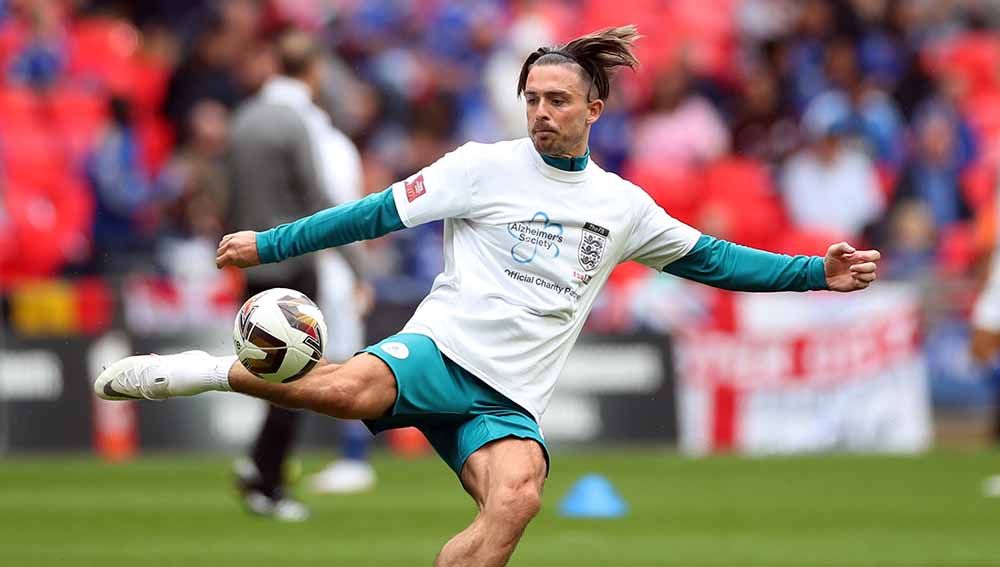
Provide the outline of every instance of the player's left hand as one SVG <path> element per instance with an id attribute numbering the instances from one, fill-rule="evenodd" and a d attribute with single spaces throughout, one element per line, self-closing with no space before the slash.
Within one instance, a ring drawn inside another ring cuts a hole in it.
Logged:
<path id="1" fill-rule="evenodd" d="M 824 259 L 824 265 L 827 284 L 829 289 L 834 291 L 847 292 L 864 289 L 876 280 L 877 263 L 882 255 L 876 250 L 869 250 L 859 251 L 846 242 L 842 242 L 830 246 Z"/>

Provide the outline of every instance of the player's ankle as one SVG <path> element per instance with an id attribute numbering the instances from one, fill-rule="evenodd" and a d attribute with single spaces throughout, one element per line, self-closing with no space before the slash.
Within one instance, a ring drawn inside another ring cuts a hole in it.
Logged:
<path id="1" fill-rule="evenodd" d="M 189 351 L 176 355 L 163 357 L 170 376 L 168 389 L 171 396 L 191 396 L 210 391 L 232 391 L 228 379 L 228 373 L 236 358 L 235 356 L 213 356 L 200 351 Z"/>
<path id="2" fill-rule="evenodd" d="M 231 392 L 233 389 L 229 381 L 229 375 L 233 365 L 237 363 L 237 356 L 217 356 L 212 370 L 211 381 L 212 379 L 213 390 Z"/>

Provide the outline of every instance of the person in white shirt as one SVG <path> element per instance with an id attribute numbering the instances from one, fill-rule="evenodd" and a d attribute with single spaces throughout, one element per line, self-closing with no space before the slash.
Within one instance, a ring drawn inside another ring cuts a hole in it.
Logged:
<path id="1" fill-rule="evenodd" d="M 326 79 L 326 59 L 319 44 L 307 33 L 292 30 L 277 36 L 274 47 L 279 72 L 267 80 L 258 93 L 235 112 L 227 152 L 228 175 L 235 197 L 231 201 L 228 224 L 235 227 L 262 229 L 300 217 L 316 209 L 359 199 L 361 190 L 361 159 L 352 142 L 333 126 L 327 113 L 315 103 Z M 330 319 L 327 358 L 345 362 L 363 345 L 362 314 L 358 309 L 355 291 L 364 288 L 361 278 L 363 259 L 361 245 L 354 245 L 248 273 L 247 298 L 275 287 L 293 288 L 316 298 L 326 313 L 337 314 Z M 308 509 L 288 493 L 284 471 L 298 436 L 302 413 L 271 405 L 248 455 L 235 461 L 236 486 L 248 511 L 283 521 L 301 521 L 308 518 Z M 342 459 L 334 462 L 309 480 L 313 489 L 324 492 L 360 490 L 372 487 L 375 473 L 364 459 L 371 437 L 359 423 L 341 422 Z"/>
<path id="2" fill-rule="evenodd" d="M 825 258 L 772 254 L 717 240 L 673 219 L 639 188 L 589 161 L 588 140 L 591 126 L 600 118 L 614 69 L 636 65 L 631 46 L 638 36 L 634 25 L 598 31 L 557 47 L 543 47 L 528 55 L 518 81 L 518 94 L 525 97 L 529 138 L 493 144 L 467 144 L 385 191 L 264 232 L 242 231 L 222 238 L 216 264 L 250 267 L 444 218 L 445 268 L 402 332 L 370 347 L 343 365 L 319 364 L 298 381 L 276 385 L 257 378 L 230 357 L 212 357 L 204 353 L 130 357 L 109 366 L 94 385 L 98 394 L 107 399 L 160 399 L 214 390 L 233 391 L 338 417 L 364 419 L 373 431 L 417 425 L 480 507 L 472 524 L 444 544 L 435 566 L 505 566 L 527 525 L 540 509 L 542 488 L 548 473 L 548 454 L 538 420 L 546 408 L 562 366 L 603 284 L 617 263 L 633 259 L 657 269 L 720 287 L 756 291 L 827 289 L 847 292 L 866 288 L 875 278 L 878 251 L 860 251 L 843 242 L 830 247 Z"/>

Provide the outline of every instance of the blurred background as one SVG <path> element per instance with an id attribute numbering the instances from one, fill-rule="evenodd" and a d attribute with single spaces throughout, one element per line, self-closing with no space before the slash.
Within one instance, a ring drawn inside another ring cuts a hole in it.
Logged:
<path id="1" fill-rule="evenodd" d="M 242 196 L 224 172 L 232 113 L 277 72 L 272 39 L 287 28 L 306 30 L 329 52 L 321 106 L 360 150 L 364 193 L 380 191 L 468 140 L 488 142 L 525 136 L 523 104 L 515 95 L 517 73 L 528 52 L 600 28 L 634 22 L 640 29 L 639 70 L 620 74 L 590 142 L 594 161 L 640 185 L 673 216 L 717 237 L 777 252 L 822 255 L 828 244 L 843 239 L 884 252 L 877 285 L 862 294 L 733 294 L 702 287 L 631 264 L 619 266 L 593 312 L 542 424 L 556 454 L 642 446 L 645 455 L 757 455 L 845 452 L 931 454 L 930 462 L 942 462 L 941 449 L 961 449 L 958 469 L 975 462 L 974 482 L 999 465 L 991 449 L 1000 441 L 997 383 L 992 363 L 970 356 L 971 318 L 996 245 L 1000 154 L 1000 4 L 986 0 L 467 0 L 146 0 L 142 1 L 0 0 L 0 457 L 9 490 L 46 467 L 31 459 L 73 454 L 69 469 L 94 466 L 90 453 L 112 462 L 167 450 L 169 454 L 238 453 L 252 440 L 264 406 L 238 396 L 211 395 L 169 404 L 109 404 L 93 399 L 89 386 L 104 362 L 132 353 L 202 348 L 218 354 L 231 352 L 232 320 L 246 284 L 241 273 L 215 270 L 213 254 L 230 206 Z M 441 268 L 441 224 L 436 222 L 367 243 L 366 275 L 376 294 L 365 332 L 370 343 L 400 329 Z M 326 451 L 339 433 L 326 420 L 309 418 L 304 446 Z M 378 441 L 401 454 L 422 454 L 421 440 L 405 435 Z M 616 458 L 567 456 L 569 474 Z M 830 457 L 847 476 L 870 465 Z M 746 471 L 727 459 L 703 466 Z M 764 555 L 767 565 L 801 563 Z M 1000 562 L 995 547 L 977 560 Z M 995 505 L 985 525 L 1000 526 Z M 822 472 L 824 460 L 804 462 Z"/>

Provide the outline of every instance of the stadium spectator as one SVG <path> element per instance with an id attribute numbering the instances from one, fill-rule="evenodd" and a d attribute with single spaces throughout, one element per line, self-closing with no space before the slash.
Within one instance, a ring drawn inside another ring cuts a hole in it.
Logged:
<path id="1" fill-rule="evenodd" d="M 862 77 L 858 68 L 855 44 L 845 38 L 837 38 L 826 47 L 826 74 L 831 87 L 811 101 L 804 111 L 804 119 L 808 121 L 826 121 L 837 125 L 842 132 L 858 139 L 863 142 L 868 153 L 879 164 L 893 170 L 900 168 L 903 158 L 902 119 L 892 100 L 872 82 Z"/>
<path id="2" fill-rule="evenodd" d="M 864 152 L 851 146 L 837 125 L 818 121 L 813 123 L 805 122 L 804 127 L 811 141 L 808 146 L 791 157 L 782 172 L 781 188 L 790 219 L 799 227 L 824 230 L 854 238 L 861 236 L 867 227 L 879 219 L 884 209 L 884 200 L 872 162 Z"/>
<path id="3" fill-rule="evenodd" d="M 179 146 L 159 176 L 159 184 L 166 200 L 171 201 L 168 212 L 171 220 L 169 230 L 183 237 L 199 237 L 212 239 L 223 232 L 223 222 L 229 196 L 223 161 L 228 133 L 228 110 L 220 103 L 207 99 L 198 102 L 191 108 L 185 129 L 185 143 Z"/>
<path id="4" fill-rule="evenodd" d="M 177 132 L 183 131 L 191 107 L 203 100 L 214 100 L 231 109 L 248 94 L 246 86 L 239 84 L 237 72 L 242 55 L 248 47 L 252 48 L 243 26 L 242 14 L 240 10 L 231 11 L 217 8 L 207 8 L 198 19 L 199 29 L 190 51 L 183 59 L 171 78 L 167 90 L 163 111 Z"/>
<path id="5" fill-rule="evenodd" d="M 729 150 L 730 134 L 718 110 L 705 98 L 691 91 L 691 76 L 687 63 L 679 60 L 658 72 L 654 80 L 650 112 L 637 121 L 630 148 L 631 159 L 640 164 L 658 164 L 664 167 L 695 167 L 719 158 Z"/>
<path id="6" fill-rule="evenodd" d="M 915 154 L 903 172 L 894 193 L 894 203 L 915 201 L 927 208 L 935 230 L 940 231 L 956 223 L 969 220 L 971 213 L 963 191 L 961 177 L 968 150 L 963 150 L 957 136 L 960 126 L 954 122 L 953 116 L 936 109 L 929 108 L 916 119 L 915 130 Z"/>
<path id="7" fill-rule="evenodd" d="M 132 119 L 131 105 L 125 99 L 115 98 L 110 101 L 111 111 L 110 120 L 97 141 L 87 166 L 88 178 L 96 199 L 93 260 L 101 271 L 116 273 L 144 264 L 153 250 L 155 233 L 159 225 L 161 204 L 149 170 L 143 159 L 138 134 Z"/>
<path id="8" fill-rule="evenodd" d="M 783 100 L 778 78 L 769 68 L 761 67 L 751 71 L 746 79 L 740 105 L 733 123 L 733 149 L 738 154 L 759 160 L 776 167 L 802 145 L 802 137 L 797 119 L 789 110 L 787 103 Z"/>

